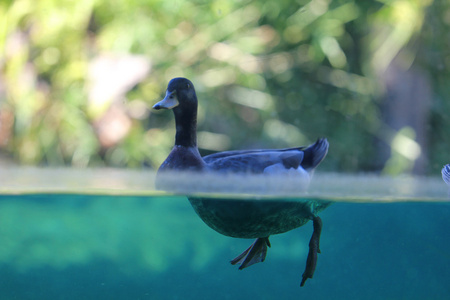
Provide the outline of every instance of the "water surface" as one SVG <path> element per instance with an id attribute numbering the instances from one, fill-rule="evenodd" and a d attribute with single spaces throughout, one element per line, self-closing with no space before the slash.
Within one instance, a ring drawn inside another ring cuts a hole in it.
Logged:
<path id="1" fill-rule="evenodd" d="M 324 224 L 317 268 L 313 279 L 307 281 L 304 287 L 299 287 L 305 264 L 312 227 L 311 223 L 287 233 L 270 237 L 272 245 L 264 262 L 240 271 L 228 261 L 248 247 L 253 241 L 222 236 L 205 225 L 197 216 L 180 190 L 169 193 L 154 190 L 150 173 L 109 170 L 50 170 L 29 169 L 0 172 L 1 185 L 0 208 L 0 298 L 7 299 L 286 299 L 449 299 L 450 257 L 449 246 L 450 210 L 446 185 L 438 178 L 425 179 L 413 178 L 387 179 L 370 176 L 355 176 L 351 177 L 318 174 L 308 190 L 288 200 L 302 201 L 313 198 L 335 202 L 320 214 Z M 232 192 L 226 194 L 226 199 L 268 199 L 282 201 L 288 198 L 273 193 L 266 197 Z M 211 192 L 211 196 L 220 198 L 224 194 Z M 324 185 L 325 179 L 333 182 Z"/>

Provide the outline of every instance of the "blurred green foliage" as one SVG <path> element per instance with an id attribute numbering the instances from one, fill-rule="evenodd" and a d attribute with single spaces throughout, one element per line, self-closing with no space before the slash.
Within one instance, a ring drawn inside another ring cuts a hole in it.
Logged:
<path id="1" fill-rule="evenodd" d="M 137 167 L 145 164 L 157 169 L 173 145 L 174 128 L 172 113 L 152 113 L 151 106 L 163 95 L 168 82 L 172 77 L 183 76 L 194 81 L 199 99 L 199 145 L 203 155 L 218 150 L 258 147 L 283 147 L 309 143 L 321 136 L 328 137 L 332 146 L 322 169 L 347 172 L 382 170 L 391 173 L 408 172 L 419 155 L 426 156 L 428 172 L 436 172 L 449 161 L 450 137 L 450 104 L 446 97 L 450 91 L 450 37 L 450 5 L 448 1 L 392 0 L 368 1 L 339 0 L 257 1 L 238 1 L 78 0 L 17 0 L 0 2 L 0 148 L 15 160 L 27 164 L 90 166 L 108 165 Z M 381 98 L 385 97 L 384 74 L 394 61 L 406 72 L 414 68 L 430 80 L 431 104 L 427 108 L 426 141 L 417 143 L 407 124 L 393 129 L 385 119 Z M 380 153 L 377 140 L 390 146 L 389 162 L 377 163 Z"/>

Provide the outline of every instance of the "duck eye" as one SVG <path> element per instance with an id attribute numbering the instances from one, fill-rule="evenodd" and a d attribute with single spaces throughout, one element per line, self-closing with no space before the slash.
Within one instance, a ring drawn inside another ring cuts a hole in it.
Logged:
<path id="1" fill-rule="evenodd" d="M 188 89 L 190 88 L 190 84 L 188 82 L 186 85 L 187 90 Z"/>

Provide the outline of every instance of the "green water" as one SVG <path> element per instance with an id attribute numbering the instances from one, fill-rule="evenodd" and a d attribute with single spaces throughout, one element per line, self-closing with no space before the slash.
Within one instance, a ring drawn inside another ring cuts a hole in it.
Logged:
<path id="1" fill-rule="evenodd" d="M 413 194 L 408 180 L 402 179 L 394 184 L 391 180 L 359 178 L 359 192 L 349 184 L 348 188 L 330 185 L 320 196 L 313 182 L 307 197 L 289 198 L 298 202 L 313 198 L 333 200 L 332 204 L 320 213 L 323 223 L 320 254 L 314 278 L 307 281 L 304 287 L 299 287 L 306 260 L 309 239 L 312 232 L 312 222 L 284 234 L 271 236 L 271 244 L 266 261 L 240 271 L 228 262 L 248 247 L 252 240 L 230 238 L 216 233 L 200 220 L 185 197 L 144 188 L 147 183 L 141 172 L 120 173 L 95 172 L 79 177 L 80 173 L 63 171 L 46 173 L 57 178 L 50 182 L 29 172 L 9 175 L 0 174 L 3 181 L 0 205 L 0 299 L 300 299 L 448 299 L 450 295 L 448 280 L 450 276 L 450 234 L 450 207 L 447 196 L 447 187 L 437 179 L 418 180 L 426 185 L 421 187 L 416 178 Z M 283 201 L 287 198 L 271 195 L 270 200 Z M 362 188 L 368 191 L 366 197 L 358 196 Z M 336 198 L 328 197 L 333 188 Z M 344 194 L 346 190 L 353 191 L 353 196 Z M 245 196 L 240 194 L 235 197 L 241 201 Z M 417 196 L 426 193 L 422 200 Z M 251 199 L 259 199 L 254 194 Z"/>

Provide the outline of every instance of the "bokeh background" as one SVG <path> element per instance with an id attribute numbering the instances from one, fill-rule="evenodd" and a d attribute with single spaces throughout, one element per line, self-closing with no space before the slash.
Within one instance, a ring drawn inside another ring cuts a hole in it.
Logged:
<path id="1" fill-rule="evenodd" d="M 342 172 L 379 172 L 383 174 L 413 173 L 439 176 L 439 171 L 450 159 L 450 100 L 450 2 L 427 0 L 382 0 L 378 1 L 328 0 L 227 1 L 89 0 L 2 0 L 0 5 L 0 156 L 3 164 L 13 162 L 30 165 L 92 167 L 104 166 L 157 168 L 172 147 L 174 138 L 173 115 L 169 112 L 155 112 L 150 109 L 164 94 L 168 82 L 172 77 L 185 76 L 194 82 L 199 100 L 199 146 L 202 154 L 231 149 L 297 146 L 314 142 L 317 137 L 327 137 L 332 145 L 321 170 Z"/>

